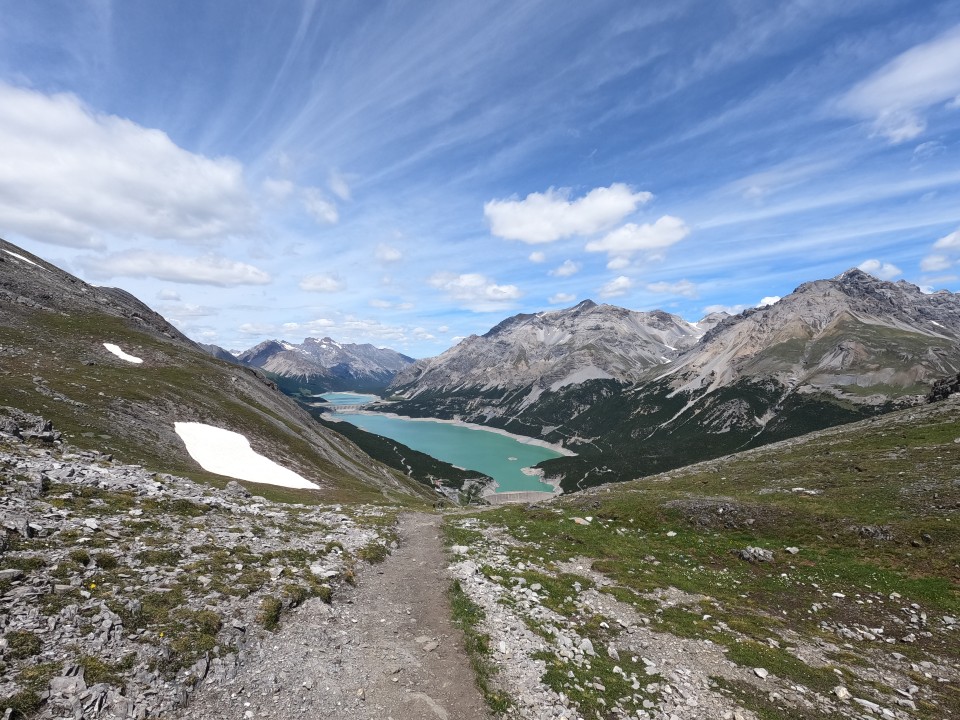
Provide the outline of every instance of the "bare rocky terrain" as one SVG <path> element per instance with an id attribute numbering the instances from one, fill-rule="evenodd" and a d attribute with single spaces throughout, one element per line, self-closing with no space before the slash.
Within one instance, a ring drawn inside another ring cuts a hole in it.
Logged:
<path id="1" fill-rule="evenodd" d="M 344 590 L 330 606 L 311 600 L 285 617 L 280 630 L 260 645 L 254 659 L 226 684 L 213 681 L 199 692 L 181 717 L 204 719 L 319 717 L 358 720 L 390 718 L 397 720 L 470 720 L 490 717 L 462 646 L 461 633 L 451 623 L 447 591 L 449 584 L 446 555 L 438 539 L 439 515 L 409 514 L 401 517 L 398 529 L 400 547 L 384 562 L 361 570 L 357 587 Z"/>

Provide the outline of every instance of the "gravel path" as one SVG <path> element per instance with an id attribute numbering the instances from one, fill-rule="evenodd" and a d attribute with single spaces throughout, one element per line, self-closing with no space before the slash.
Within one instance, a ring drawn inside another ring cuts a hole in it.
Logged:
<path id="1" fill-rule="evenodd" d="M 446 591 L 449 584 L 447 561 L 438 536 L 440 516 L 411 513 L 400 518 L 400 546 L 385 563 L 364 568 L 357 588 L 337 597 L 331 607 L 315 599 L 285 616 L 282 627 L 258 649 L 229 684 L 201 688 L 179 717 L 212 720 L 244 718 L 329 718 L 415 720 L 437 718 L 444 720 L 491 718 L 478 689 L 458 630 L 452 625 Z"/>

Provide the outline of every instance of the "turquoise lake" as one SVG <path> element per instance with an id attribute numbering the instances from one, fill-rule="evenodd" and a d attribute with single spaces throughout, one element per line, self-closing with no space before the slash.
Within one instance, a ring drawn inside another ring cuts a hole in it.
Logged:
<path id="1" fill-rule="evenodd" d="M 524 474 L 520 468 L 533 466 L 542 461 L 563 456 L 554 450 L 524 443 L 513 438 L 488 431 L 446 423 L 375 414 L 338 413 L 337 418 L 347 421 L 369 432 L 398 441 L 409 447 L 459 467 L 475 470 L 494 478 L 498 484 L 498 492 L 525 490 L 551 491 L 552 487 L 540 481 L 538 477 Z M 326 393 L 322 397 L 333 404 L 350 405 L 368 401 L 355 394 L 345 393 Z"/>

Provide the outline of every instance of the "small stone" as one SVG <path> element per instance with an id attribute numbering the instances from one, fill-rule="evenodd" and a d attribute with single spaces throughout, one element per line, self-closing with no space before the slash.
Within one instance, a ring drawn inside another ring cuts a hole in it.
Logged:
<path id="1" fill-rule="evenodd" d="M 760 667 L 754 668 L 754 672 L 759 678 L 764 679 L 768 678 L 769 672 L 765 668 Z"/>
<path id="2" fill-rule="evenodd" d="M 834 694 L 839 700 L 848 700 L 851 696 L 850 692 L 846 687 L 838 685 L 832 689 Z"/>
<path id="3" fill-rule="evenodd" d="M 799 548 L 794 546 L 789 547 L 785 548 L 785 551 L 789 554 L 794 555 L 799 553 Z"/>

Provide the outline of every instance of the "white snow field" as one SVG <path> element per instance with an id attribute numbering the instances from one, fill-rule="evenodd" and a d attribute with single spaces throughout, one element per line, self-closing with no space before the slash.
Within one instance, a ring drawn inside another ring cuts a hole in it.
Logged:
<path id="1" fill-rule="evenodd" d="M 110 352 L 121 359 L 131 363 L 139 364 L 143 362 L 141 358 L 127 354 L 116 344 L 108 343 L 103 343 L 103 346 Z"/>
<path id="2" fill-rule="evenodd" d="M 300 489 L 320 489 L 317 485 L 254 451 L 244 435 L 221 428 L 195 422 L 175 422 L 175 431 L 183 441 L 190 456 L 207 471 L 236 479 Z"/>
<path id="3" fill-rule="evenodd" d="M 3 251 L 7 254 L 11 256 L 29 264 L 36 267 L 43 269 L 39 264 L 17 253 L 4 249 Z"/>

